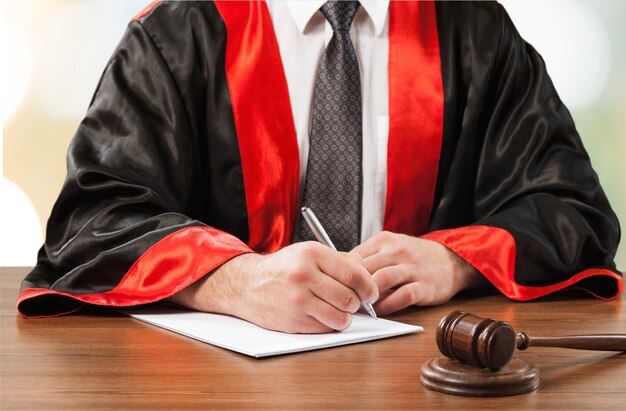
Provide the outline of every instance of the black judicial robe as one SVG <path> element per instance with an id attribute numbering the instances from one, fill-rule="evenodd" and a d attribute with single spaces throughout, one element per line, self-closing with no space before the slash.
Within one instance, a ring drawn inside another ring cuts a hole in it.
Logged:
<path id="1" fill-rule="evenodd" d="M 87 113 L 68 150 L 68 175 L 47 225 L 47 235 L 35 268 L 23 280 L 17 309 L 27 317 L 58 315 L 75 311 L 85 304 L 128 306 L 155 302 L 174 294 L 233 257 L 250 251 L 268 253 L 290 244 L 298 210 L 299 156 L 288 92 L 272 22 L 264 2 L 154 2 L 133 20 L 104 72 Z M 569 114 L 556 93 L 539 54 L 520 37 L 503 9 L 497 3 L 391 2 L 389 18 L 389 107 L 388 186 L 383 229 L 439 241 L 473 265 L 504 295 L 515 300 L 530 300 L 562 289 L 580 288 L 599 298 L 612 299 L 622 292 L 622 278 L 613 261 L 620 235 L 618 222 L 598 181 Z"/>

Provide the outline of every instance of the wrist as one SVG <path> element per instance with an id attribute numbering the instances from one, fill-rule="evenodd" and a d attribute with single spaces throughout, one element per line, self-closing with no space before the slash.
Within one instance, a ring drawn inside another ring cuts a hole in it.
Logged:
<path id="1" fill-rule="evenodd" d="M 459 283 L 458 291 L 482 288 L 487 285 L 487 281 L 481 273 L 474 267 L 451 250 L 450 253 L 454 255 L 455 262 L 454 263 L 454 270 Z"/>
<path id="2" fill-rule="evenodd" d="M 254 253 L 246 253 L 233 258 L 225 263 L 213 272 L 207 280 L 203 298 L 210 302 L 210 312 L 232 315 L 237 317 L 244 318 L 244 311 L 247 306 L 248 294 L 247 290 L 251 283 L 251 277 L 257 271 L 255 268 L 262 256 Z"/>
<path id="3" fill-rule="evenodd" d="M 244 288 L 248 274 L 254 272 L 253 267 L 261 256 L 253 253 L 247 253 L 232 258 L 200 279 L 169 298 L 169 301 L 194 310 L 239 316 L 238 310 L 242 307 Z"/>

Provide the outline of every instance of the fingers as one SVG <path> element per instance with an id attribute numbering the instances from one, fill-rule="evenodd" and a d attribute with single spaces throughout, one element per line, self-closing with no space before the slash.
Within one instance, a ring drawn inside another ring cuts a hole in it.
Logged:
<path id="1" fill-rule="evenodd" d="M 352 314 L 338 309 L 326 302 L 318 298 L 316 298 L 311 300 L 310 305 L 305 310 L 304 312 L 325 326 L 331 329 L 341 331 L 349 327 L 352 321 Z"/>
<path id="2" fill-rule="evenodd" d="M 397 265 L 395 266 L 381 268 L 372 275 L 373 280 L 377 286 L 379 293 L 382 293 L 393 288 L 416 281 L 414 277 L 404 266 Z"/>
<path id="3" fill-rule="evenodd" d="M 356 247 L 349 252 L 356 254 L 360 256 L 364 259 L 379 252 L 381 247 L 383 243 L 380 239 L 384 232 L 376 235 L 367 240 Z"/>
<path id="4" fill-rule="evenodd" d="M 424 290 L 419 283 L 412 282 L 404 285 L 389 294 L 384 298 L 377 302 L 374 307 L 377 313 L 382 316 L 402 309 L 412 305 L 421 305 L 424 298 Z"/>
<path id="5" fill-rule="evenodd" d="M 415 250 L 410 249 L 411 244 L 406 240 L 410 237 L 384 231 L 372 237 L 354 249 L 349 253 L 358 255 L 363 258 L 363 262 L 367 270 L 372 274 L 383 268 L 396 265 L 403 261 L 407 258 L 406 254 L 409 254 Z"/>
<path id="6" fill-rule="evenodd" d="M 360 257 L 356 255 L 351 255 L 348 253 L 338 253 L 328 249 L 328 253 L 325 252 L 316 259 L 320 271 L 344 286 L 354 291 L 360 301 L 374 303 L 378 298 L 378 289 L 371 276 L 363 265 Z"/>
<path id="7" fill-rule="evenodd" d="M 289 333 L 306 334 L 314 334 L 327 333 L 336 331 L 335 329 L 328 326 L 320 322 L 316 318 L 306 315 L 299 319 L 294 323 L 293 328 Z"/>
<path id="8" fill-rule="evenodd" d="M 263 324 L 259 324 L 265 328 L 293 334 L 316 334 L 334 332 L 336 329 L 329 327 L 310 315 L 303 315 L 302 317 L 296 318 L 283 324 L 281 327 L 264 326 Z"/>
<path id="9" fill-rule="evenodd" d="M 355 313 L 360 307 L 360 300 L 358 295 L 351 289 L 338 282 L 337 280 L 326 275 L 321 275 L 316 277 L 314 284 L 312 286 L 311 290 L 315 296 L 328 303 L 337 309 L 346 312 Z"/>
<path id="10" fill-rule="evenodd" d="M 286 294 L 285 307 L 286 311 L 277 314 L 278 318 L 268 318 L 268 325 L 260 324 L 266 328 L 275 329 L 292 333 L 307 333 L 307 334 L 331 332 L 337 330 L 344 330 L 351 324 L 352 318 L 352 313 L 340 310 L 316 295 L 309 289 L 300 287 L 295 289 L 289 289 L 282 291 Z M 335 282 L 338 286 L 345 289 L 346 287 L 340 286 L 334 279 L 329 279 L 329 281 Z M 352 298 L 356 299 L 356 295 Z M 278 328 L 275 324 L 279 324 Z"/>
<path id="11" fill-rule="evenodd" d="M 292 277 L 286 284 L 286 288 L 281 292 L 285 295 L 283 318 L 277 318 L 271 323 L 282 322 L 287 323 L 285 328 L 291 333 L 311 333 L 326 332 L 336 330 L 343 330 L 351 324 L 351 313 L 358 309 L 358 298 L 355 293 L 333 279 L 320 272 L 316 272 Z M 346 305 L 350 311 L 336 307 L 325 299 L 326 298 L 339 306 Z M 321 298 L 318 293 L 325 296 Z M 280 295 L 275 297 L 279 299 Z"/>
<path id="12" fill-rule="evenodd" d="M 363 264 L 368 272 L 372 274 L 386 267 L 396 266 L 399 262 L 392 253 L 379 252 L 364 258 L 363 260 Z"/>

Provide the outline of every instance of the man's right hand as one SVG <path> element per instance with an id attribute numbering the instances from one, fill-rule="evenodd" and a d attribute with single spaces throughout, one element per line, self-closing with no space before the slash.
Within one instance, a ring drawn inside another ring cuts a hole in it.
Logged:
<path id="1" fill-rule="evenodd" d="M 317 242 L 304 242 L 293 244 L 269 255 L 245 254 L 234 258 L 168 300 L 194 310 L 233 315 L 269 329 L 292 333 L 320 333 L 346 329 L 351 324 L 352 314 L 359 309 L 361 301 L 374 303 L 378 298 L 378 288 L 357 255 L 337 252 Z"/>

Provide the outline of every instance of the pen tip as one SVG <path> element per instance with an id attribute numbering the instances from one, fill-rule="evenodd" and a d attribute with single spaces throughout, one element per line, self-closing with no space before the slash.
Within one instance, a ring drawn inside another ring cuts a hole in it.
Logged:
<path id="1" fill-rule="evenodd" d="M 378 317 L 372 305 L 370 303 L 367 307 L 366 305 L 366 310 L 369 314 L 369 315 L 375 319 L 378 319 Z"/>
<path id="2" fill-rule="evenodd" d="M 301 208 L 301 212 L 305 212 L 306 211 L 308 207 L 304 206 L 302 207 Z"/>

